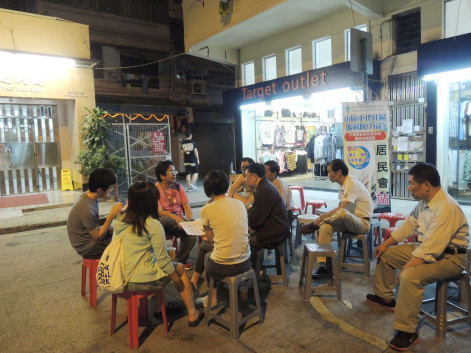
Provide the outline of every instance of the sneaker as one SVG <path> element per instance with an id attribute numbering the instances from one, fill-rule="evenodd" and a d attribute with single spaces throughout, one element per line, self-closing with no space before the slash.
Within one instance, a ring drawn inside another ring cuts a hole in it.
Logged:
<path id="1" fill-rule="evenodd" d="M 193 184 L 190 184 L 190 187 L 192 191 L 197 191 L 198 189 L 198 187 Z"/>
<path id="2" fill-rule="evenodd" d="M 367 294 L 366 298 L 368 302 L 372 303 L 372 304 L 380 306 L 389 311 L 393 312 L 395 311 L 396 301 L 395 299 L 387 300 L 380 297 L 374 294 Z"/>
<path id="3" fill-rule="evenodd" d="M 312 274 L 312 278 L 318 280 L 316 279 L 320 279 L 327 278 L 328 274 L 327 269 L 323 266 L 322 266 L 318 268 L 315 273 Z"/>
<path id="4" fill-rule="evenodd" d="M 206 297 L 201 297 L 196 299 L 196 304 L 199 305 L 204 306 L 202 307 L 207 308 L 208 304 L 208 295 L 204 296 Z M 213 306 L 217 305 L 217 301 L 215 302 L 213 302 L 212 306 Z"/>
<path id="5" fill-rule="evenodd" d="M 412 346 L 420 342 L 420 341 L 417 329 L 414 333 L 410 333 L 398 330 L 395 336 L 390 342 L 390 347 L 396 350 L 401 351 L 405 351 L 409 350 Z"/>
<path id="6" fill-rule="evenodd" d="M 191 192 L 196 191 L 194 189 L 190 188 L 189 189 L 188 187 L 187 192 Z"/>
<path id="7" fill-rule="evenodd" d="M 187 263 L 183 266 L 185 266 L 185 270 L 192 270 L 194 268 L 193 264 L 189 263 Z"/>
<path id="8" fill-rule="evenodd" d="M 304 234 L 309 234 L 313 233 L 319 229 L 319 226 L 318 226 L 313 223 L 308 223 L 310 224 L 306 224 L 301 227 L 300 226 L 300 230 L 301 234 L 306 235 Z"/>

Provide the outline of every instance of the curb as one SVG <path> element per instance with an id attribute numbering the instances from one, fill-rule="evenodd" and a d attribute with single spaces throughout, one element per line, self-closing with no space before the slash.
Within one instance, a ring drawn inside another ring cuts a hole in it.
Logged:
<path id="1" fill-rule="evenodd" d="M 30 231 L 39 229 L 48 228 L 66 225 L 68 220 L 58 220 L 45 222 L 41 223 L 31 224 L 25 224 L 8 227 L 4 228 L 0 228 L 0 235 L 10 234 L 15 233 Z M 200 208 L 205 205 L 206 202 L 203 201 L 201 202 L 190 203 L 190 207 L 195 208 Z M 106 213 L 100 215 L 100 218 L 108 216 Z M 69 206 L 68 204 L 65 206 Z M 29 212 L 32 210 L 28 210 Z"/>

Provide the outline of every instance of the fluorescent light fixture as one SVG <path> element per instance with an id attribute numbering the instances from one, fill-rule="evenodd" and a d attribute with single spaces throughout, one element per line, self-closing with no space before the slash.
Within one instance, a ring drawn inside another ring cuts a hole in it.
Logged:
<path id="1" fill-rule="evenodd" d="M 0 51 L 0 71 L 7 71 L 23 75 L 34 74 L 44 76 L 63 76 L 67 70 L 75 67 L 84 68 L 93 68 L 99 62 L 92 60 L 82 59 L 78 59 L 46 55 L 9 51 Z"/>
<path id="2" fill-rule="evenodd" d="M 453 82 L 466 80 L 471 79 L 471 68 L 465 68 L 467 69 L 462 69 L 458 70 L 443 72 L 427 75 L 424 76 L 424 81 L 442 80 L 449 82 Z"/>

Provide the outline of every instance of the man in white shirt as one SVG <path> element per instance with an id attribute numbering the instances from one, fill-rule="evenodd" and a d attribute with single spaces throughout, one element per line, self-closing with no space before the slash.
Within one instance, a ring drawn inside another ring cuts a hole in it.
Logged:
<path id="1" fill-rule="evenodd" d="M 319 229 L 319 244 L 331 244 L 333 232 L 348 232 L 356 235 L 361 234 L 365 234 L 369 231 L 371 218 L 373 211 L 373 204 L 369 192 L 363 184 L 355 177 L 348 174 L 348 168 L 344 161 L 340 159 L 335 159 L 327 165 L 329 179 L 333 182 L 340 184 L 339 197 L 340 201 L 338 206 L 334 209 L 322 215 L 315 221 L 300 228 L 301 234 L 309 234 Z M 317 271 L 316 276 L 322 276 L 327 274 L 326 268 L 322 266 Z M 318 258 L 318 262 L 322 262 L 323 258 Z"/>
<path id="2" fill-rule="evenodd" d="M 376 247 L 375 255 L 378 259 L 373 290 L 374 294 L 367 294 L 367 301 L 395 313 L 393 326 L 397 333 L 390 343 L 391 347 L 397 350 L 404 351 L 419 342 L 417 326 L 425 288 L 428 284 L 456 277 L 466 268 L 466 250 L 469 240 L 469 229 L 466 217 L 456 201 L 446 192 L 441 188 L 439 173 L 433 165 L 422 163 L 411 168 L 409 172 L 409 190 L 412 196 L 420 202 L 397 230 L 382 244 Z M 397 245 L 417 233 L 422 240 L 420 244 L 407 242 L 401 245 Z M 396 282 L 400 283 L 397 298 L 397 306 L 394 297 L 394 290 Z M 396 277 L 396 270 L 400 271 Z"/>

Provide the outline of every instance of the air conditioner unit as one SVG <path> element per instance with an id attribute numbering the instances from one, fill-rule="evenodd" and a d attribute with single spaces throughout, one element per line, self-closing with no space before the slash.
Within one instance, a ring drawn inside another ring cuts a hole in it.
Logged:
<path id="1" fill-rule="evenodd" d="M 207 93 L 207 82 L 202 80 L 191 80 L 191 91 L 193 95 L 206 95 Z"/>

